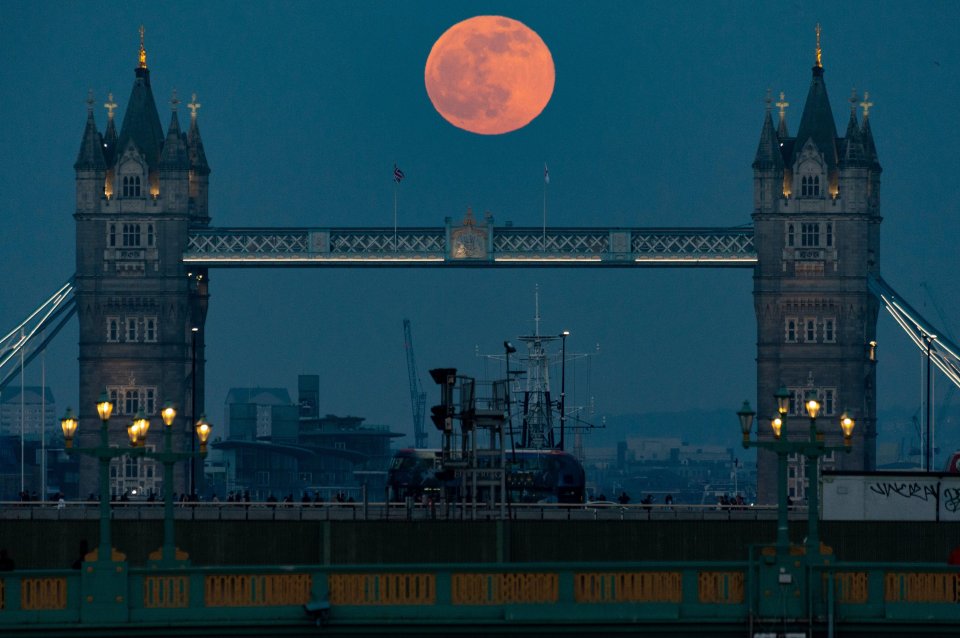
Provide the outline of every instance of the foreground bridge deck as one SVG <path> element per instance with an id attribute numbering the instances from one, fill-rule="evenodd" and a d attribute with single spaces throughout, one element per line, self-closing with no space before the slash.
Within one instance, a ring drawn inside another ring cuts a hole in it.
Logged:
<path id="1" fill-rule="evenodd" d="M 955 567 L 924 564 L 846 564 L 804 568 L 810 572 L 770 581 L 761 555 L 749 561 L 705 563 L 613 563 L 324 566 L 129 568 L 122 562 L 86 562 L 81 570 L 7 572 L 0 576 L 0 625 L 5 635 L 52 634 L 62 631 L 100 635 L 130 631 L 153 633 L 193 631 L 212 635 L 382 632 L 495 634 L 537 631 L 563 634 L 582 633 L 658 632 L 662 634 L 751 635 L 755 632 L 784 630 L 902 635 L 909 632 L 949 635 L 960 623 L 960 576 Z M 783 599 L 807 602 L 794 616 L 775 614 Z"/>

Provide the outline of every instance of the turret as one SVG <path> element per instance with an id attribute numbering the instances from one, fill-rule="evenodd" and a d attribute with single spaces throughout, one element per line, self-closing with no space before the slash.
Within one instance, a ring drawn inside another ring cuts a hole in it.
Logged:
<path id="1" fill-rule="evenodd" d="M 784 165 L 781 153 L 781 146 L 778 135 L 774 130 L 771 112 L 771 98 L 768 91 L 766 102 L 767 107 L 759 143 L 753 164 L 754 174 L 754 213 L 767 213 L 776 211 L 776 202 L 782 197 L 783 169 Z"/>
<path id="2" fill-rule="evenodd" d="M 187 149 L 190 167 L 189 180 L 189 192 L 191 213 L 195 224 L 205 225 L 209 224 L 208 191 L 210 168 L 207 162 L 197 119 L 197 112 L 202 105 L 198 103 L 195 92 L 188 106 L 191 110 L 191 123 L 189 132 L 187 136 Z"/>
<path id="3" fill-rule="evenodd" d="M 93 213 L 100 210 L 100 201 L 104 195 L 104 185 L 106 173 L 106 164 L 103 153 L 103 141 L 101 135 L 97 131 L 93 113 L 92 91 L 87 101 L 88 107 L 88 114 L 80 149 L 74 167 L 76 171 L 76 200 L 78 213 Z"/>
<path id="4" fill-rule="evenodd" d="M 189 162 L 186 143 L 186 137 L 181 131 L 179 124 L 176 110 L 179 103 L 175 91 L 171 101 L 172 112 L 170 124 L 163 146 L 159 162 L 159 196 L 162 200 L 164 212 L 172 212 L 177 213 L 183 211 L 186 207 L 188 195 L 188 184 Z"/>
<path id="5" fill-rule="evenodd" d="M 864 147 L 865 155 L 869 163 L 869 167 L 867 187 L 867 202 L 870 215 L 879 216 L 880 212 L 879 196 L 880 192 L 880 176 L 882 169 L 879 163 L 878 156 L 869 121 L 869 112 L 873 104 L 869 99 L 869 92 L 864 92 L 864 101 L 859 104 L 863 109 L 863 121 L 861 131 L 861 136 Z"/>
<path id="6" fill-rule="evenodd" d="M 869 165 L 862 139 L 860 128 L 856 115 L 857 96 L 854 88 L 849 99 L 851 105 L 849 118 L 845 136 L 840 145 L 839 172 L 839 194 L 844 200 L 844 208 L 849 209 L 861 208 L 865 203 L 867 180 L 867 169 Z"/>

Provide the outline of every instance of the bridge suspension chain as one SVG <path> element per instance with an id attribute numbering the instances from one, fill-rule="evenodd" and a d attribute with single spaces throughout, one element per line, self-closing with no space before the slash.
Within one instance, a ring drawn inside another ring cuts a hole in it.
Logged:
<path id="1" fill-rule="evenodd" d="M 14 379 L 20 374 L 22 366 L 29 364 L 50 342 L 76 312 L 76 303 L 74 295 L 74 284 L 72 279 L 62 286 L 20 323 L 0 339 L 0 393 Z"/>
<path id="2" fill-rule="evenodd" d="M 960 388 L 960 348 L 948 338 L 898 295 L 887 282 L 878 276 L 870 276 L 868 280 L 868 285 L 872 293 L 883 303 L 885 308 L 921 351 L 925 355 L 929 355 L 931 361 L 952 382 Z"/>

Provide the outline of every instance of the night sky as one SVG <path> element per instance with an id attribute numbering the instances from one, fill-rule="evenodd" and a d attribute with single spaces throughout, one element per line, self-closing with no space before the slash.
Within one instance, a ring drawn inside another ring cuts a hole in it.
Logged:
<path id="1" fill-rule="evenodd" d="M 549 164 L 548 224 L 562 226 L 735 226 L 751 222 L 752 170 L 768 88 L 786 93 L 790 131 L 796 133 L 814 59 L 814 25 L 822 23 L 825 76 L 839 133 L 845 131 L 851 87 L 871 92 L 871 123 L 882 166 L 882 273 L 891 285 L 956 342 L 960 310 L 957 248 L 960 162 L 952 122 L 960 99 L 960 5 L 953 2 L 801 2 L 779 3 L 715 2 L 168 2 L 5 2 L 0 3 L 0 113 L 3 284 L 0 296 L 0 328 L 4 334 L 71 276 L 75 267 L 73 164 L 81 142 L 88 89 L 94 90 L 98 128 L 104 130 L 106 93 L 113 92 L 121 122 L 137 66 L 138 26 L 145 24 L 148 65 L 164 128 L 169 124 L 169 97 L 174 87 L 185 102 L 194 91 L 202 105 L 199 120 L 209 164 L 212 226 L 393 226 L 394 162 L 407 176 L 399 188 L 399 225 L 441 227 L 446 216 L 461 220 L 467 208 L 517 226 L 540 226 L 543 213 L 543 164 Z M 569 330 L 568 352 L 601 351 L 590 364 L 567 369 L 574 403 L 596 402 L 592 419 L 635 412 L 730 409 L 730 420 L 704 424 L 704 428 L 729 428 L 731 446 L 739 437 L 734 412 L 745 397 L 755 402 L 755 326 L 750 269 L 484 270 L 211 269 L 211 303 L 208 321 L 208 411 L 215 424 L 230 386 L 289 387 L 294 398 L 298 373 L 321 375 L 321 413 L 352 414 L 411 433 L 402 320 L 412 320 L 417 363 L 431 404 L 436 396 L 427 369 L 451 366 L 484 377 L 483 353 L 501 353 L 503 341 L 533 330 L 534 290 L 539 285 L 544 333 Z M 555 94 L 543 113 L 524 129 L 502 136 L 479 136 L 454 128 L 433 109 L 423 85 L 424 62 L 436 38 L 457 21 L 483 14 L 507 15 L 535 29 L 551 49 L 556 67 Z M 916 409 L 920 395 L 921 356 L 885 312 L 879 321 L 879 410 Z M 75 321 L 46 353 L 46 376 L 62 410 L 77 400 L 77 330 Z M 40 383 L 40 365 L 33 366 L 26 383 Z"/>

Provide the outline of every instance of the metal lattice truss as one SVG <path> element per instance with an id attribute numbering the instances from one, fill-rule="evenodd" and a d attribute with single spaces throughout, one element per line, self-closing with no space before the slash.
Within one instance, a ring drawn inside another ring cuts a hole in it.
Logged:
<path id="1" fill-rule="evenodd" d="M 50 342 L 73 315 L 76 311 L 73 281 L 68 281 L 25 319 L 0 339 L 0 393 L 15 378 L 20 374 L 24 366 L 30 363 Z"/>
<path id="2" fill-rule="evenodd" d="M 424 264 L 474 266 L 521 265 L 671 266 L 729 266 L 752 267 L 757 261 L 752 227 L 676 229 L 608 228 L 529 228 L 501 227 L 476 223 L 469 215 L 462 225 L 447 224 L 444 228 L 294 229 L 250 228 L 197 230 L 191 233 L 184 259 L 186 263 L 207 266 L 403 265 Z"/>
<path id="3" fill-rule="evenodd" d="M 877 276 L 868 278 L 868 284 L 871 291 L 882 303 L 895 320 L 914 342 L 924 355 L 929 355 L 930 361 L 948 377 L 956 386 L 960 388 L 960 348 L 946 337 L 907 303 L 881 278 Z"/>

